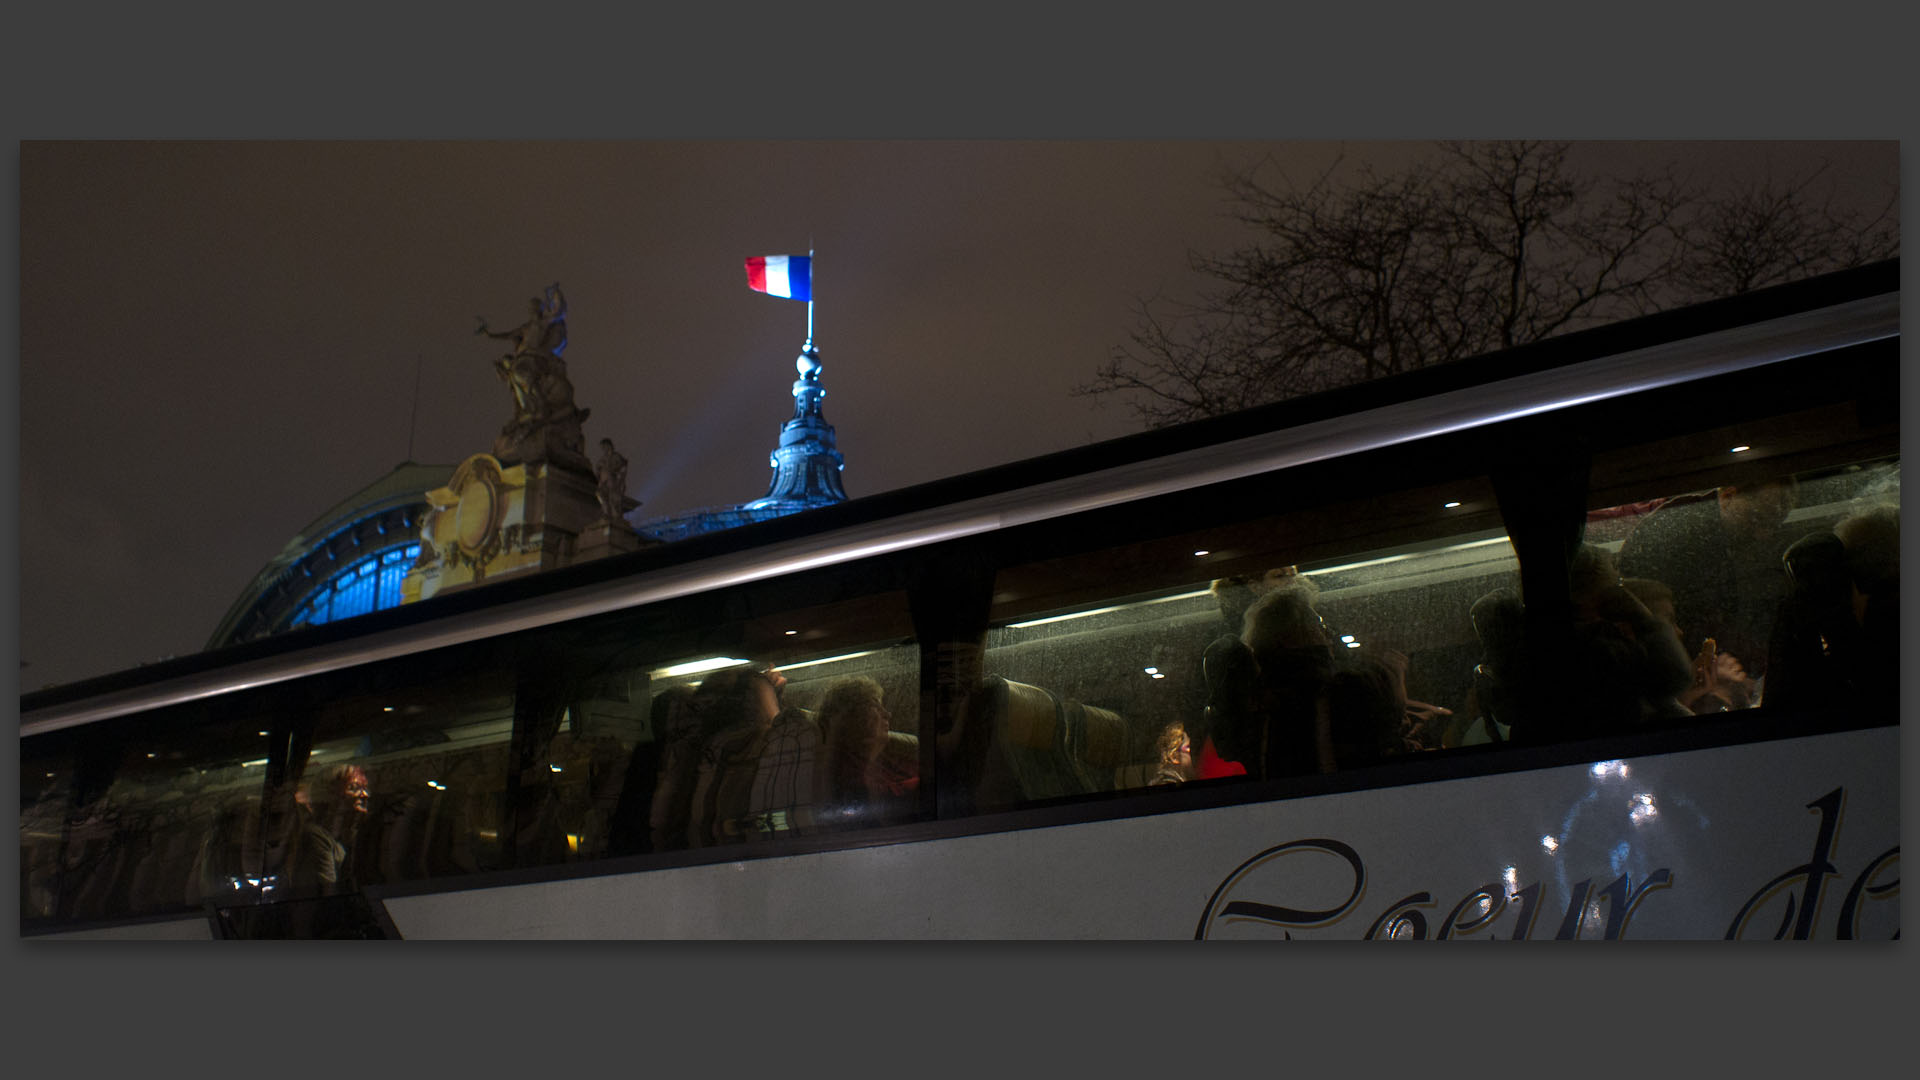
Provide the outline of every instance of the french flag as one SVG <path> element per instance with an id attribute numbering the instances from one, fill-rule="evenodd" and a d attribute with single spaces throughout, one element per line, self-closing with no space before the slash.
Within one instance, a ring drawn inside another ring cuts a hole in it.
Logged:
<path id="1" fill-rule="evenodd" d="M 750 257 L 744 260 L 750 289 L 774 296 L 803 301 L 811 301 L 811 256 L 776 256 Z"/>

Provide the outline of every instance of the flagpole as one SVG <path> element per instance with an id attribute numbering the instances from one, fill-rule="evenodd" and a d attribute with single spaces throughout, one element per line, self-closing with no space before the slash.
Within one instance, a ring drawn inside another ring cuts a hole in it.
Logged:
<path id="1" fill-rule="evenodd" d="M 812 288 L 814 260 L 814 251 L 810 240 L 809 255 L 809 297 L 807 303 L 807 314 L 808 318 L 806 342 L 803 348 L 811 351 L 814 332 L 814 322 L 813 317 L 814 311 L 813 292 Z"/>

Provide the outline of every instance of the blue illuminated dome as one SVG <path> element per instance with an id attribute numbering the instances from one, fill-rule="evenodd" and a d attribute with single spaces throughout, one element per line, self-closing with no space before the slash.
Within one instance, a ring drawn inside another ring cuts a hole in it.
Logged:
<path id="1" fill-rule="evenodd" d="M 289 540 L 280 553 L 267 563 L 236 599 L 208 642 L 208 650 L 308 625 L 318 625 L 400 604 L 400 583 L 420 552 L 419 527 L 428 506 L 426 492 L 447 485 L 455 466 L 405 462 L 375 482 L 337 503 Z"/>

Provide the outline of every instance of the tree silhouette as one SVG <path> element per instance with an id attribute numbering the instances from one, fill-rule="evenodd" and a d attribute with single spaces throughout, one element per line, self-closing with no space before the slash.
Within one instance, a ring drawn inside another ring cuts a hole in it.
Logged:
<path id="1" fill-rule="evenodd" d="M 1257 167 L 1225 178 L 1237 219 L 1252 229 L 1254 242 L 1223 255 L 1192 254 L 1191 266 L 1217 282 L 1192 301 L 1139 300 L 1132 332 L 1077 394 L 1118 395 L 1150 426 L 1180 422 L 1510 347 L 1576 329 L 1885 257 L 1898 249 L 1891 200 L 1878 217 L 1838 212 L 1812 198 L 1817 174 L 1787 185 L 1764 181 L 1729 190 L 1702 190 L 1668 172 L 1622 176 L 1578 174 L 1566 161 L 1572 144 L 1551 142 L 1440 143 L 1431 157 L 1384 176 L 1362 165 L 1351 178 L 1335 179 L 1337 163 L 1305 187 L 1265 185 Z"/>

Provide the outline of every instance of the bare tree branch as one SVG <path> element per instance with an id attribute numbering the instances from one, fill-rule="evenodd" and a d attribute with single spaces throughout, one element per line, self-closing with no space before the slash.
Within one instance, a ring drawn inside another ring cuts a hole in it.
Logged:
<path id="1" fill-rule="evenodd" d="M 1893 196 L 1876 216 L 1842 211 L 1816 198 L 1821 171 L 1787 184 L 1768 179 L 1732 190 L 1700 191 L 1667 172 L 1627 176 L 1583 175 L 1569 167 L 1567 142 L 1438 143 L 1433 157 L 1384 176 L 1362 165 L 1351 178 L 1337 179 L 1339 162 L 1304 186 L 1263 184 L 1259 167 L 1223 178 L 1236 218 L 1254 234 L 1248 246 L 1219 255 L 1193 253 L 1189 265 L 1216 283 L 1189 302 L 1140 301 L 1129 337 L 1076 393 L 1094 396 L 1117 394 L 1150 426 L 1179 422 L 1445 362 L 1712 296 L 1727 295 L 1891 256 L 1899 249 Z"/>

